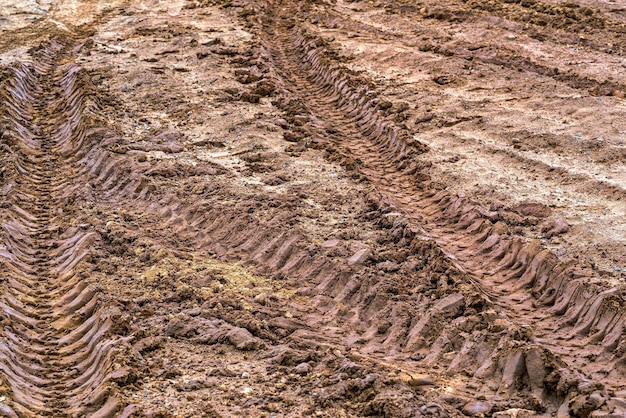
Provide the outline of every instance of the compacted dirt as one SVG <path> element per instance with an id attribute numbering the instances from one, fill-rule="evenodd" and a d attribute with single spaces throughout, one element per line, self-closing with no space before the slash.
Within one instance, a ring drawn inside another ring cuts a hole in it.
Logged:
<path id="1" fill-rule="evenodd" d="M 619 0 L 443 0 L 423 1 L 139 0 L 0 0 L 0 269 L 0 415 L 8 417 L 421 417 L 626 417 L 626 101 L 626 4 Z"/>

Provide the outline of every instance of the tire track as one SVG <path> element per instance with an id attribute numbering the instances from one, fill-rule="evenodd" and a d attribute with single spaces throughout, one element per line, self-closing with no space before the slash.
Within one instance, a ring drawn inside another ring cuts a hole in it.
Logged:
<path id="1" fill-rule="evenodd" d="M 471 400 L 488 385 L 503 403 L 514 397 L 531 400 L 523 406 L 567 413 L 571 398 L 588 399 L 602 390 L 590 383 L 594 379 L 579 372 L 580 353 L 570 354 L 566 364 L 554 356 L 560 345 L 569 350 L 589 336 L 603 343 L 621 338 L 621 320 L 615 292 L 588 285 L 589 277 L 576 271 L 576 266 L 562 265 L 552 255 L 509 234 L 505 224 L 490 222 L 488 213 L 465 197 L 420 190 L 421 166 L 413 159 L 426 148 L 412 140 L 406 131 L 380 115 L 367 85 L 325 60 L 323 45 L 290 22 L 267 43 L 272 74 L 288 95 L 282 97 L 284 108 L 299 99 L 311 114 L 304 133 L 314 133 L 319 145 L 354 162 L 382 193 L 367 216 L 386 232 L 382 250 L 406 250 L 409 256 L 396 271 L 376 271 L 359 252 L 348 259 L 331 262 L 288 222 L 288 207 L 259 220 L 243 207 L 227 208 L 218 203 L 200 200 L 190 203 L 172 194 L 164 196 L 129 158 L 110 152 L 121 144 L 113 132 L 87 119 L 91 107 L 86 97 L 87 86 L 80 70 L 68 61 L 73 51 L 55 42 L 43 50 L 35 63 L 15 68 L 4 93 L 7 131 L 2 140 L 5 157 L 12 159 L 15 171 L 5 175 L 8 204 L 0 209 L 4 223 L 2 263 L 6 284 L 0 300 L 5 312 L 6 345 L 0 350 L 1 369 L 12 390 L 5 395 L 12 403 L 5 414 L 63 416 L 114 416 L 119 408 L 114 386 L 129 378 L 123 366 L 124 339 L 114 336 L 112 319 L 85 271 L 99 238 L 90 225 L 72 225 L 82 199 L 98 203 L 120 205 L 158 215 L 159 239 L 193 243 L 200 253 L 207 252 L 225 260 L 239 260 L 257 267 L 259 272 L 282 277 L 314 300 L 316 312 L 311 306 L 296 306 L 316 331 L 293 336 L 291 340 L 340 341 L 361 345 L 362 352 L 379 363 L 393 359 L 405 369 L 445 365 L 446 372 L 481 385 L 464 393 Z M 553 311 L 570 322 L 556 333 L 573 341 L 555 344 L 543 334 L 535 338 L 528 329 L 554 318 Z M 488 281 L 496 279 L 504 283 L 487 293 Z M 520 292 L 510 294 L 511 282 Z M 529 297 L 531 286 L 539 297 Z"/>
<path id="2" fill-rule="evenodd" d="M 100 300 L 98 287 L 83 273 L 98 235 L 86 225 L 72 226 L 72 218 L 80 209 L 73 203 L 84 191 L 85 168 L 77 165 L 86 134 L 85 122 L 83 118 L 87 103 L 77 80 L 78 69 L 68 62 L 69 48 L 58 42 L 52 42 L 37 53 L 37 60 L 14 68 L 3 92 L 6 129 L 2 138 L 3 149 L 15 170 L 14 181 L 7 195 L 2 211 L 4 235 L 0 262 L 5 288 L 0 298 L 4 313 L 3 343 L 0 349 L 0 369 L 11 390 L 4 395 L 11 401 L 2 407 L 5 416 L 113 416 L 117 410 L 119 401 L 109 390 L 110 385 L 127 377 L 128 372 L 117 357 L 126 347 L 122 339 L 111 334 L 112 322 Z"/>
<path id="3" fill-rule="evenodd" d="M 458 268 L 502 309 L 514 324 L 533 330 L 533 341 L 559 355 L 569 364 L 605 379 L 608 371 L 619 363 L 624 327 L 624 312 L 619 301 L 620 289 L 595 277 L 593 272 L 570 263 L 561 263 L 556 256 L 536 243 L 529 243 L 511 234 L 504 223 L 490 221 L 490 214 L 467 197 L 454 195 L 445 191 L 438 192 L 423 190 L 415 175 L 417 165 L 412 164 L 408 172 L 401 171 L 411 158 L 406 151 L 410 140 L 398 141 L 400 129 L 383 120 L 378 114 L 366 82 L 362 82 L 325 57 L 323 41 L 304 32 L 298 25 L 299 14 L 294 18 L 278 12 L 278 17 L 267 14 L 261 19 L 265 50 L 260 56 L 270 62 L 268 71 L 284 91 L 276 102 L 289 112 L 297 112 L 291 104 L 296 102 L 308 115 L 307 134 L 327 145 L 345 161 L 360 160 L 359 171 L 372 181 L 390 203 L 406 214 L 414 228 L 427 227 L 420 233 L 435 240 L 452 260 L 459 260 Z M 588 355 L 602 358 L 602 363 L 587 364 L 585 359 Z M 283 3 L 266 6 L 265 10 L 280 10 Z M 616 387 L 622 386 L 619 382 L 609 378 Z M 562 408 L 568 409 L 567 401 Z"/>

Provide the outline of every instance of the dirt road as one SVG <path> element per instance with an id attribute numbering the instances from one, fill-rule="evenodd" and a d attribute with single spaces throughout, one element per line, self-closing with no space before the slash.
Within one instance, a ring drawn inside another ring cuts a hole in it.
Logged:
<path id="1" fill-rule="evenodd" d="M 620 417 L 626 415 L 625 365 L 626 188 L 626 6 L 616 0 L 558 0 L 314 1 L 14 1 L 0 0 L 0 194 L 1 244 L 0 415 L 10 417 L 203 417 L 494 416 Z"/>

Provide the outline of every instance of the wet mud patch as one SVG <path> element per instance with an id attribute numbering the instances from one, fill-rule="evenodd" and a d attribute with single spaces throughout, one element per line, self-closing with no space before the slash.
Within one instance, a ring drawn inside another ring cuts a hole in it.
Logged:
<path id="1" fill-rule="evenodd" d="M 604 18 L 605 3 L 592 10 L 538 2 L 506 3 L 512 14 L 488 10 L 491 3 L 446 1 L 427 5 L 303 2 L 144 2 L 102 11 L 100 3 L 60 4 L 51 16 L 68 23 L 69 10 L 76 10 L 76 21 L 91 23 L 54 43 L 28 50 L 39 36 L 59 36 L 54 31 L 27 24 L 6 58 L 24 60 L 3 76 L 2 137 L 2 264 L 7 278 L 0 293 L 9 350 L 1 358 L 7 407 L 27 416 L 27 409 L 53 415 L 98 413 L 103 416 L 514 416 L 519 414 L 590 416 L 623 413 L 621 370 L 623 323 L 620 254 L 620 152 L 623 131 L 616 59 L 609 57 L 609 43 L 620 39 L 615 21 L 590 25 L 588 34 L 575 33 L 577 20 Z M 99 356 L 87 390 L 70 392 L 35 378 L 56 379 L 60 362 L 73 365 L 73 355 L 31 360 L 47 350 L 50 320 L 61 345 L 71 340 Z M 550 15 L 563 29 L 553 30 L 534 20 Z M 610 96 L 592 97 L 594 86 L 611 87 Z M 571 64 L 573 55 L 584 57 L 584 65 Z M 564 20 L 572 9 L 576 23 Z"/>

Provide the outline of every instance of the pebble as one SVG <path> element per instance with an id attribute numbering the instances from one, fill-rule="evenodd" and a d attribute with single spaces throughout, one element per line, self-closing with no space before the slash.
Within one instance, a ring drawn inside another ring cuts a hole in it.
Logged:
<path id="1" fill-rule="evenodd" d="M 469 416 L 475 416 L 486 415 L 491 411 L 493 407 L 493 403 L 487 402 L 478 401 L 476 402 L 471 402 L 465 405 L 462 409 L 463 413 Z"/>
<path id="2" fill-rule="evenodd" d="M 295 366 L 294 371 L 295 373 L 300 375 L 304 375 L 308 374 L 311 370 L 311 366 L 308 363 L 304 362 Z"/>
<path id="3" fill-rule="evenodd" d="M 263 293 L 260 293 L 254 297 L 254 301 L 264 306 L 267 305 L 268 301 L 268 297 L 267 294 Z"/>
<path id="4" fill-rule="evenodd" d="M 324 248 L 332 248 L 337 246 L 338 244 L 339 246 L 340 241 L 336 239 L 332 239 L 324 242 L 320 245 Z"/>

